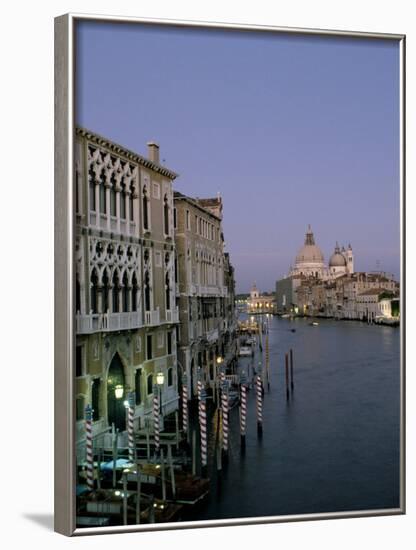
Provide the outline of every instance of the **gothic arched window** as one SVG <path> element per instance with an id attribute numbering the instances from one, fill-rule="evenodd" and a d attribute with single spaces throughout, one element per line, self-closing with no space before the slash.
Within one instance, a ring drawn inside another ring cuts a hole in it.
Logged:
<path id="1" fill-rule="evenodd" d="M 132 311 L 137 311 L 138 307 L 137 299 L 138 293 L 138 287 L 136 275 L 134 272 L 132 279 Z"/>
<path id="2" fill-rule="evenodd" d="M 108 275 L 107 270 L 105 270 L 102 279 L 102 310 L 104 313 L 108 311 L 109 307 L 109 279 Z"/>
<path id="3" fill-rule="evenodd" d="M 126 186 L 124 182 L 123 182 L 121 186 L 120 199 L 120 218 L 125 220 L 126 216 Z"/>
<path id="4" fill-rule="evenodd" d="M 127 312 L 128 310 L 128 279 L 126 271 L 123 276 L 122 283 L 122 304 L 123 312 Z"/>
<path id="5" fill-rule="evenodd" d="M 98 278 L 97 273 L 95 269 L 93 269 L 91 276 L 91 309 L 93 313 L 98 313 Z"/>
<path id="6" fill-rule="evenodd" d="M 106 213 L 106 198 L 105 177 L 105 173 L 104 168 L 101 173 L 100 182 L 99 192 L 100 202 L 100 212 L 104 214 Z"/>
<path id="7" fill-rule="evenodd" d="M 95 173 L 93 169 L 93 165 L 91 164 L 89 171 L 89 202 L 89 206 L 91 211 L 96 211 L 96 205 L 95 184 Z"/>
<path id="8" fill-rule="evenodd" d="M 110 212 L 111 216 L 115 217 L 117 215 L 116 208 L 116 181 L 113 173 L 111 178 L 110 197 Z"/>
<path id="9" fill-rule="evenodd" d="M 166 194 L 164 197 L 164 231 L 165 235 L 169 235 L 169 210 L 168 197 Z"/>
<path id="10" fill-rule="evenodd" d="M 143 226 L 144 230 L 149 230 L 149 220 L 148 203 L 149 201 L 147 193 L 147 188 L 145 185 L 143 188 L 143 197 L 142 201 L 143 207 Z"/>
<path id="11" fill-rule="evenodd" d="M 147 271 L 145 272 L 144 283 L 145 304 L 145 308 L 146 312 L 151 310 L 150 297 L 150 281 L 149 272 Z"/>
<path id="12" fill-rule="evenodd" d="M 118 312 L 119 310 L 119 302 L 118 298 L 119 294 L 119 278 L 117 270 L 115 270 L 113 274 L 112 284 L 113 288 L 112 297 L 113 301 L 112 306 L 113 312 Z"/>
<path id="13" fill-rule="evenodd" d="M 170 281 L 169 272 L 167 272 L 165 278 L 165 289 L 166 309 L 169 310 L 170 310 Z"/>
<path id="14" fill-rule="evenodd" d="M 130 186 L 129 205 L 129 213 L 130 221 L 134 221 L 134 201 L 135 189 L 134 185 L 132 185 Z"/>

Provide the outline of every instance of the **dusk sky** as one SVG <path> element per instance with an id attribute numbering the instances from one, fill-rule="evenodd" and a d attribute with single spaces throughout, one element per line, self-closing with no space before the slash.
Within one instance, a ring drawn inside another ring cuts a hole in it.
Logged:
<path id="1" fill-rule="evenodd" d="M 224 231 L 226 246 L 236 271 L 237 292 L 247 292 L 254 280 L 261 291 L 275 290 L 275 280 L 285 276 L 303 242 L 307 224 L 311 226 L 327 263 L 336 242 L 353 246 L 356 270 L 368 271 L 379 269 L 399 275 L 400 261 L 399 138 L 399 44 L 395 41 L 276 34 L 83 22 L 78 24 L 77 45 L 77 108 L 76 123 L 146 156 L 146 142 L 156 140 L 160 145 L 162 163 L 180 175 L 174 183 L 175 189 L 191 196 L 206 197 L 221 193 L 224 205 Z"/>

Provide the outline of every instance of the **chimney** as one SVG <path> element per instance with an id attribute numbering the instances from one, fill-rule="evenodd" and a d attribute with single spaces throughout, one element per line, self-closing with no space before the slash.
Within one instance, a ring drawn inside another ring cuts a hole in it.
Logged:
<path id="1" fill-rule="evenodd" d="M 149 142 L 147 143 L 148 151 L 148 159 L 157 164 L 159 164 L 159 145 L 155 142 Z"/>

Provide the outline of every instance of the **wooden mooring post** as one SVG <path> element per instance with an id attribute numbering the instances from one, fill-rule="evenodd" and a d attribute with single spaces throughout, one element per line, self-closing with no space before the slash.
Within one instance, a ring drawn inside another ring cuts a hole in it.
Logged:
<path id="1" fill-rule="evenodd" d="M 146 418 L 146 446 L 147 456 L 147 460 L 150 461 L 150 433 L 149 418 Z"/>
<path id="2" fill-rule="evenodd" d="M 294 390 L 294 375 L 293 370 L 294 366 L 293 361 L 293 351 L 291 347 L 290 352 L 290 383 L 292 393 Z"/>
<path id="3" fill-rule="evenodd" d="M 196 474 L 196 431 L 194 428 L 192 431 L 192 475 L 195 476 Z"/>
<path id="4" fill-rule="evenodd" d="M 136 523 L 140 525 L 140 517 L 141 509 L 140 511 L 141 503 L 141 474 L 139 464 L 137 464 L 137 458 L 136 460 L 136 474 L 137 490 L 136 511 Z"/>
<path id="5" fill-rule="evenodd" d="M 175 475 L 172 456 L 171 444 L 168 444 L 168 461 L 170 472 L 171 486 L 172 492 L 172 496 L 175 500 L 176 496 L 176 484 Z"/>
<path id="6" fill-rule="evenodd" d="M 125 472 L 123 472 L 123 524 L 127 526 L 127 499 L 128 495 L 127 494 L 127 476 Z"/>
<path id="7" fill-rule="evenodd" d="M 116 431 L 115 426 L 113 422 L 112 427 L 112 437 L 113 447 L 112 451 L 113 455 L 113 472 L 112 483 L 114 489 L 116 486 L 117 461 L 118 455 L 118 428 Z"/>
<path id="8" fill-rule="evenodd" d="M 288 401 L 289 399 L 289 360 L 288 353 L 286 353 L 285 356 L 285 371 L 286 389 L 286 395 Z"/>
<path id="9" fill-rule="evenodd" d="M 165 471 L 164 452 L 163 448 L 161 448 L 160 451 L 161 471 L 162 492 L 162 500 L 166 502 L 166 488 Z"/>
<path id="10" fill-rule="evenodd" d="M 175 411 L 175 439 L 176 437 L 175 447 L 176 451 L 178 450 L 179 446 L 179 418 L 178 411 Z"/>

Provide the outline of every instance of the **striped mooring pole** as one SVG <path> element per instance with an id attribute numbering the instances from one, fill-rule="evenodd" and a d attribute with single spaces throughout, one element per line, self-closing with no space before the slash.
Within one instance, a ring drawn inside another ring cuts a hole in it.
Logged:
<path id="1" fill-rule="evenodd" d="M 135 396 L 135 392 L 129 392 L 127 398 L 127 405 L 126 409 L 127 417 L 128 444 L 129 461 L 134 463 L 135 457 L 135 452 L 134 429 L 134 416 Z"/>
<path id="2" fill-rule="evenodd" d="M 246 385 L 247 381 L 245 373 L 243 372 L 240 377 L 240 432 L 241 444 L 244 448 L 245 444 L 246 430 L 247 406 L 247 387 Z"/>
<path id="3" fill-rule="evenodd" d="M 228 453 L 229 429 L 228 421 L 229 411 L 229 402 L 228 383 L 224 380 L 221 390 L 221 397 L 222 419 L 222 448 L 224 453 Z"/>
<path id="4" fill-rule="evenodd" d="M 92 424 L 92 419 L 93 411 L 90 405 L 88 404 L 85 409 L 85 419 L 86 441 L 86 450 L 87 472 L 87 485 L 90 490 L 94 490 L 94 472 L 93 449 Z"/>
<path id="5" fill-rule="evenodd" d="M 187 377 L 185 373 L 182 376 L 182 424 L 183 430 L 186 436 L 187 436 L 188 430 L 188 396 Z"/>
<path id="6" fill-rule="evenodd" d="M 200 405 L 201 399 L 201 393 L 203 388 L 202 379 L 202 371 L 201 367 L 198 367 L 197 372 L 197 393 L 199 405 Z"/>
<path id="7" fill-rule="evenodd" d="M 157 385 L 153 385 L 153 406 L 154 428 L 154 433 L 155 449 L 156 455 L 159 451 L 160 447 L 160 414 L 159 401 L 159 397 L 158 393 L 159 389 Z"/>
<path id="8" fill-rule="evenodd" d="M 259 372 L 256 377 L 256 399 L 257 421 L 257 425 L 258 433 L 262 433 L 263 418 L 262 413 L 263 403 L 262 386 L 262 382 L 261 375 Z"/>
<path id="9" fill-rule="evenodd" d="M 206 391 L 202 387 L 200 396 L 199 419 L 200 428 L 201 450 L 201 463 L 203 472 L 207 465 L 207 430 L 206 407 Z"/>
<path id="10" fill-rule="evenodd" d="M 220 375 L 220 379 L 221 389 L 226 382 L 226 379 L 225 368 L 222 364 L 219 370 Z"/>

